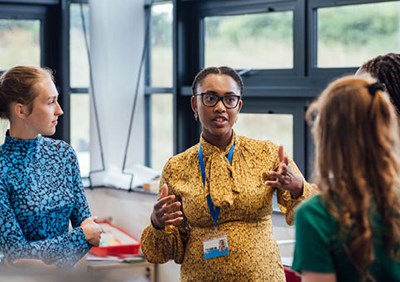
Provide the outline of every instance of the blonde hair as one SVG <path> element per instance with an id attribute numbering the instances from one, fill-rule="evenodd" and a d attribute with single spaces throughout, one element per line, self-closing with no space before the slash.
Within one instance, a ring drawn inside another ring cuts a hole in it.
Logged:
<path id="1" fill-rule="evenodd" d="M 375 259 L 373 243 L 373 222 L 372 215 L 378 213 L 381 217 L 385 230 L 383 234 L 383 239 L 388 255 L 398 260 L 399 256 L 400 234 L 399 167 L 399 133 L 395 110 L 383 88 L 371 78 L 364 78 L 349 76 L 333 81 L 323 92 L 319 98 L 307 111 L 308 120 L 313 119 L 313 133 L 316 145 L 315 180 L 320 189 L 322 197 L 327 206 L 329 213 L 339 222 L 339 238 L 344 239 L 345 248 L 354 265 L 359 272 L 363 281 L 373 279 L 369 273 L 368 269 Z"/>
<path id="2" fill-rule="evenodd" d="M 11 103 L 19 103 L 30 106 L 29 110 L 32 111 L 32 102 L 38 95 L 34 89 L 34 85 L 46 78 L 54 80 L 51 69 L 28 66 L 16 66 L 3 73 L 0 78 L 0 118 L 10 119 L 10 110 L 9 110 Z"/>

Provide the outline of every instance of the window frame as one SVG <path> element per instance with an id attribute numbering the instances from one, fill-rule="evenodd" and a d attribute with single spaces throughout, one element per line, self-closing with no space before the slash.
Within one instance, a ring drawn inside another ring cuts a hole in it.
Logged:
<path id="1" fill-rule="evenodd" d="M 307 40 L 310 47 L 308 50 L 308 56 L 310 59 L 308 63 L 308 67 L 310 71 L 310 76 L 321 77 L 333 77 L 340 76 L 344 74 L 354 74 L 358 67 L 342 67 L 318 68 L 318 33 L 317 10 L 320 8 L 324 8 L 348 6 L 356 5 L 361 4 L 372 4 L 390 2 L 400 2 L 396 0 L 308 0 L 307 15 L 308 22 L 308 26 L 312 27 L 307 34 Z"/>
<path id="2" fill-rule="evenodd" d="M 287 79 L 295 79 L 304 75 L 304 71 L 302 67 L 301 57 L 306 39 L 300 36 L 296 36 L 296 34 L 304 34 L 304 24 L 300 24 L 301 18 L 301 6 L 304 4 L 303 1 L 277 0 L 279 1 L 269 1 L 272 3 L 265 3 L 265 1 L 238 1 L 234 3 L 216 1 L 212 2 L 204 1 L 205 3 L 199 8 L 199 15 L 201 19 L 200 26 L 200 63 L 203 68 L 205 53 L 204 55 L 205 44 L 204 40 L 205 36 L 204 20 L 206 17 L 221 16 L 230 16 L 248 14 L 270 13 L 279 12 L 285 12 L 289 11 L 293 12 L 293 68 L 283 69 L 253 69 L 246 73 L 243 77 L 249 77 L 247 87 L 260 84 L 263 81 L 267 80 L 270 84 L 274 84 L 275 80 L 284 77 Z"/>
<path id="3" fill-rule="evenodd" d="M 144 93 L 145 119 L 145 165 L 151 167 L 153 154 L 152 153 L 152 127 L 151 129 L 152 121 L 152 108 L 151 101 L 152 95 L 170 95 L 172 92 L 173 98 L 173 104 L 175 103 L 174 92 L 173 80 L 171 81 L 172 87 L 155 87 L 151 86 L 151 72 L 152 74 L 151 59 L 152 52 L 150 41 L 151 43 L 151 9 L 153 5 L 161 4 L 165 4 L 172 3 L 174 6 L 173 1 L 165 0 L 145 0 L 145 6 L 144 4 L 145 14 L 145 19 L 150 18 L 149 25 L 149 33 L 147 45 L 148 46 L 145 63 L 145 89 Z M 175 73 L 175 66 L 173 63 L 173 73 Z"/>
<path id="4" fill-rule="evenodd" d="M 253 13 L 289 11 L 293 11 L 293 69 L 256 69 L 246 72 L 242 76 L 245 86 L 243 97 L 245 102 L 242 112 L 251 113 L 268 112 L 271 108 L 275 113 L 292 114 L 294 119 L 294 129 L 293 140 L 294 159 L 306 177 L 311 176 L 314 144 L 308 127 L 304 118 L 304 114 L 308 106 L 321 92 L 332 79 L 344 75 L 354 74 L 357 68 L 320 68 L 316 67 L 317 46 L 316 9 L 323 7 L 337 7 L 349 5 L 384 2 L 394 2 L 394 0 L 248 0 L 224 1 L 220 0 L 174 0 L 173 5 L 173 55 L 174 79 L 172 88 L 161 88 L 157 89 L 146 87 L 146 95 L 157 92 L 174 93 L 174 154 L 181 152 L 198 142 L 201 129 L 199 124 L 194 121 L 190 104 L 191 94 L 191 85 L 193 78 L 204 65 L 204 18 L 211 16 L 226 16 Z M 147 5 L 151 5 L 154 1 L 146 0 Z M 158 0 L 153 3 L 161 3 L 167 1 Z M 147 140 L 151 142 L 151 137 L 148 133 Z M 146 125 L 151 125 L 151 120 Z"/>
<path id="5" fill-rule="evenodd" d="M 39 6 L 17 5 L 4 4 L 6 5 L 1 4 L 2 2 L 0 1 L 0 19 L 25 20 L 40 20 L 40 42 L 39 40 L 40 47 L 40 65 L 43 65 L 45 60 L 45 53 L 44 49 L 45 43 L 45 38 L 44 27 L 47 21 L 46 16 L 46 8 Z M 0 74 L 4 72 L 4 69 L 0 69 Z"/>

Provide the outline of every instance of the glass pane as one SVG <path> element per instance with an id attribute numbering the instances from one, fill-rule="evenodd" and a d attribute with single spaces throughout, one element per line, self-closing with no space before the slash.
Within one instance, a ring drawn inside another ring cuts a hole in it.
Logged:
<path id="1" fill-rule="evenodd" d="M 236 124 L 235 125 L 235 132 L 239 135 L 243 135 L 252 138 L 262 140 L 269 140 L 278 145 L 283 145 L 286 153 L 289 157 L 293 159 L 293 115 L 287 114 L 275 114 L 253 113 L 240 113 Z"/>
<path id="2" fill-rule="evenodd" d="M 400 52 L 400 46 L 399 22 L 400 10 L 400 4 L 397 0 L 396 2 L 387 2 L 326 8 L 321 8 L 317 10 L 318 22 L 318 47 L 317 66 L 322 68 L 327 67 L 356 67 L 373 57 L 378 55 L 390 52 Z"/>
<path id="3" fill-rule="evenodd" d="M 89 36 L 84 34 L 83 30 L 81 12 L 80 4 L 71 4 L 70 7 L 70 79 L 70 83 L 72 88 L 88 88 L 90 84 L 90 73 L 88 60 L 86 47 L 85 42 L 85 36 L 87 36 L 89 41 Z M 89 12 L 89 8 L 87 4 L 83 4 L 83 8 L 84 22 L 86 27 L 86 31 L 89 32 L 89 18 L 88 14 Z"/>
<path id="4" fill-rule="evenodd" d="M 205 18 L 205 66 L 216 66 L 227 65 L 234 68 L 282 69 L 288 69 L 293 68 L 293 15 L 292 11 L 282 12 L 229 16 L 209 17 Z"/>
<path id="5" fill-rule="evenodd" d="M 173 154 L 173 98 L 172 94 L 153 94 L 151 97 L 151 107 L 152 105 L 151 114 L 151 160 L 152 168 L 157 169 L 161 171 L 165 163 Z"/>
<path id="6" fill-rule="evenodd" d="M 71 119 L 70 132 L 71 144 L 77 153 L 81 171 L 81 176 L 88 176 L 90 168 L 90 102 L 90 98 L 88 94 L 72 94 L 70 101 L 70 109 Z"/>
<path id="7" fill-rule="evenodd" d="M 164 4 L 153 5 L 151 11 L 151 86 L 156 87 L 172 87 L 173 73 L 173 62 L 172 58 L 173 54 L 172 45 L 172 22 L 173 24 L 172 16 L 172 4 L 168 3 Z"/>
<path id="8" fill-rule="evenodd" d="M 1 146 L 4 142 L 5 134 L 7 130 L 9 127 L 9 123 L 7 119 L 0 119 L 0 144 Z"/>
<path id="9" fill-rule="evenodd" d="M 23 65 L 40 66 L 41 64 L 40 35 L 40 20 L 18 20 L 0 19 L 0 69 L 5 70 L 17 65 Z"/>

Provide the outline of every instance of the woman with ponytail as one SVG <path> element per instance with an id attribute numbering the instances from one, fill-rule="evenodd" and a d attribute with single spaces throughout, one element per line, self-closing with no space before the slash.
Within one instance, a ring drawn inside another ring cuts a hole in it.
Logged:
<path id="1" fill-rule="evenodd" d="M 396 112 L 382 84 L 369 77 L 353 77 L 347 76 L 332 82 L 323 92 L 319 98 L 308 110 L 307 117 L 311 124 L 316 147 L 315 182 L 322 193 L 303 202 L 298 208 L 295 215 L 296 231 L 296 242 L 293 269 L 301 273 L 304 281 L 400 281 L 400 229 L 399 148 L 400 142 Z"/>

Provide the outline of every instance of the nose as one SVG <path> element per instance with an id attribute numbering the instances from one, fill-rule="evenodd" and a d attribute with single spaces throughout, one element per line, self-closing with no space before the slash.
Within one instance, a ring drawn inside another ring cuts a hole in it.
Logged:
<path id="1" fill-rule="evenodd" d="M 225 112 L 226 110 L 226 108 L 224 104 L 223 103 L 222 99 L 220 99 L 214 107 L 214 111 L 221 112 Z"/>
<path id="2" fill-rule="evenodd" d="M 55 114 L 56 116 L 60 116 L 64 113 L 59 103 L 57 101 L 57 108 Z"/>

